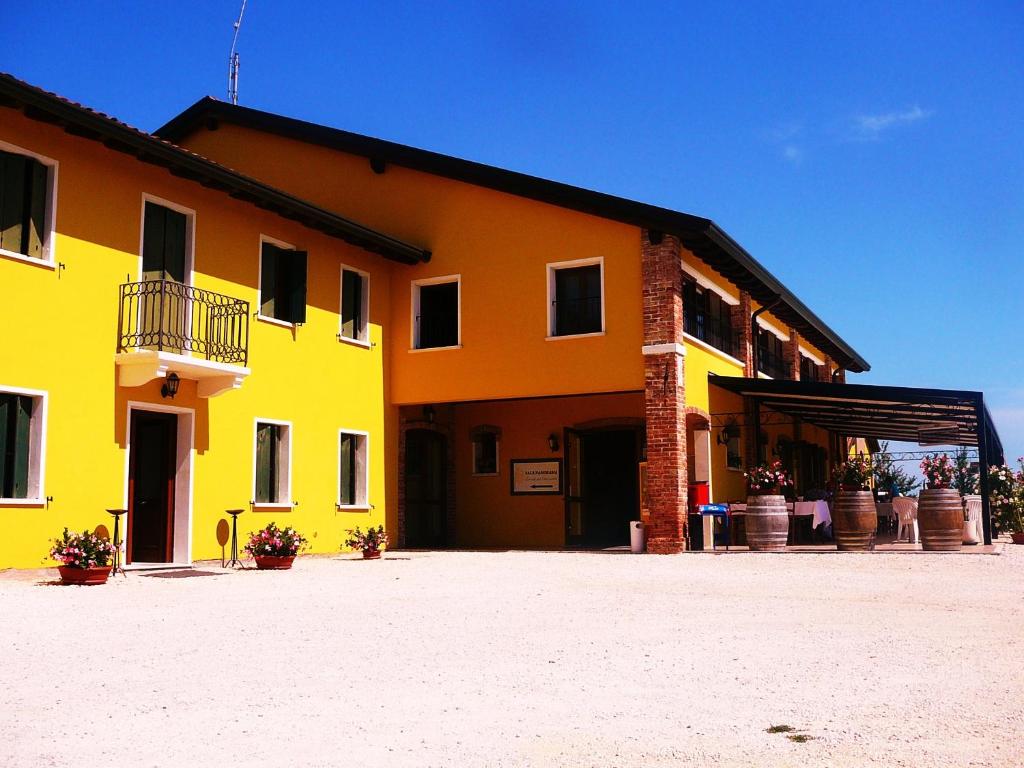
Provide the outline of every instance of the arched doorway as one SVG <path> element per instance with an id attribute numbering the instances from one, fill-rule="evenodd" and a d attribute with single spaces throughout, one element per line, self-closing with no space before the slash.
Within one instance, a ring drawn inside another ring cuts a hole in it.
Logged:
<path id="1" fill-rule="evenodd" d="M 410 429 L 405 434 L 405 546 L 412 547 L 434 548 L 445 546 L 447 533 L 447 440 L 442 433 L 426 429 Z"/>

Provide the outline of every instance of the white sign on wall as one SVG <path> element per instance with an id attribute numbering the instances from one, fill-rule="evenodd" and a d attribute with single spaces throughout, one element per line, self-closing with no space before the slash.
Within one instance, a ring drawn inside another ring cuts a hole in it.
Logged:
<path id="1" fill-rule="evenodd" d="M 558 495 L 562 493 L 561 474 L 561 459 L 516 459 L 510 461 L 511 467 L 511 495 Z"/>

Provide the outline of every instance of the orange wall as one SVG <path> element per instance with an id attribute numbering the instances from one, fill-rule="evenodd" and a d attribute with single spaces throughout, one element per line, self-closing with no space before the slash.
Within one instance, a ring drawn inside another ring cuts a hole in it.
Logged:
<path id="1" fill-rule="evenodd" d="M 560 548 L 565 544 L 565 504 L 563 496 L 511 496 L 510 491 L 510 459 L 564 458 L 564 445 L 555 454 L 549 450 L 548 435 L 556 433 L 562 443 L 562 429 L 598 419 L 615 418 L 642 418 L 644 411 L 643 394 L 629 394 L 462 404 L 455 406 L 456 535 L 459 546 L 495 547 Z M 495 476 L 472 476 L 472 444 L 469 437 L 471 428 L 484 424 L 498 425 L 503 430 L 499 446 L 499 473 Z"/>
<path id="2" fill-rule="evenodd" d="M 640 233 L 638 228 L 396 166 L 389 166 L 384 174 L 374 174 L 365 158 L 225 124 L 216 131 L 199 131 L 186 141 L 190 148 L 368 225 L 432 250 L 432 262 L 414 267 L 394 266 L 391 322 L 393 331 L 391 396 L 396 405 L 543 395 L 636 390 L 643 387 Z M 547 341 L 547 263 L 593 257 L 605 258 L 606 334 L 598 337 Z M 458 274 L 462 277 L 462 349 L 410 352 L 411 298 L 410 280 Z M 309 173 L 309 168 L 327 169 L 331 172 Z"/>

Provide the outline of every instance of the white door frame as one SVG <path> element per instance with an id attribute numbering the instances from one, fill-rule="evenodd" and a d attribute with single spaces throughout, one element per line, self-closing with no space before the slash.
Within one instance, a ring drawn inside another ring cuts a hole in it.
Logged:
<path id="1" fill-rule="evenodd" d="M 194 443 L 195 409 L 138 401 L 128 401 L 126 414 L 125 439 L 125 458 L 123 508 L 128 509 L 129 478 L 132 411 L 146 411 L 179 415 L 177 422 L 175 468 L 175 498 L 173 528 L 174 533 L 172 565 L 191 565 L 192 558 L 194 465 Z M 122 534 L 122 547 L 126 546 L 128 522 L 126 518 L 125 530 Z M 161 564 L 138 564 L 143 567 Z"/>

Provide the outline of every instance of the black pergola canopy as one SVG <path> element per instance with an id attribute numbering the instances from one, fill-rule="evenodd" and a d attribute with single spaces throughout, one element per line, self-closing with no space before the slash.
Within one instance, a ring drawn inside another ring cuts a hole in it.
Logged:
<path id="1" fill-rule="evenodd" d="M 924 445 L 951 445 L 977 447 L 980 467 L 1004 463 L 1004 450 L 981 392 L 851 384 L 712 376 L 709 383 L 752 400 L 758 415 L 762 406 L 843 436 L 914 442 Z M 980 474 L 985 542 L 991 543 L 987 472 L 983 469 Z M 755 431 L 760 431 L 760 415 L 755 417 Z"/>

